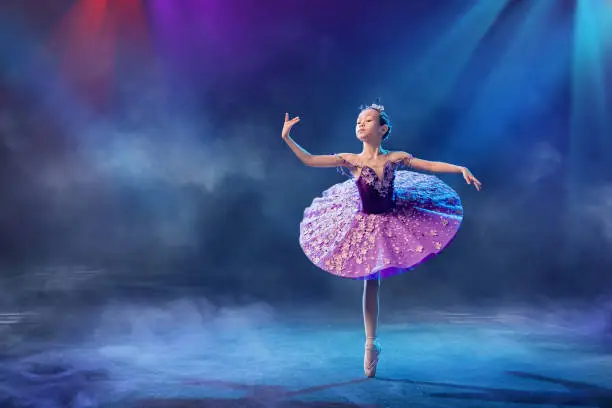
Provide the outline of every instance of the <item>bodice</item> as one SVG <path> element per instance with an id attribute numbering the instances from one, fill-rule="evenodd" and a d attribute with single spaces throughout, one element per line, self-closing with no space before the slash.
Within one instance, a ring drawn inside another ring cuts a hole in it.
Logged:
<path id="1" fill-rule="evenodd" d="M 375 171 L 371 168 L 367 166 L 362 166 L 359 176 L 355 181 L 359 192 L 363 212 L 374 214 L 384 213 L 394 208 L 394 186 L 395 172 L 397 165 L 391 161 L 387 161 L 384 166 L 382 178 L 379 178 Z"/>

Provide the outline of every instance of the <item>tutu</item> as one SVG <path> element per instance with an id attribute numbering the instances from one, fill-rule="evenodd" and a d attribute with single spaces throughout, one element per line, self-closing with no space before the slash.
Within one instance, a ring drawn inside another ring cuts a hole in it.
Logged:
<path id="1" fill-rule="evenodd" d="M 306 208 L 300 226 L 299 242 L 306 256 L 318 267 L 337 276 L 355 279 L 369 279 L 384 278 L 408 271 L 439 253 L 452 241 L 459 229 L 464 214 L 459 196 L 455 191 L 435 176 L 399 169 L 400 163 L 386 162 L 381 181 L 371 168 L 363 166 L 359 177 L 336 184 L 327 189 Z"/>

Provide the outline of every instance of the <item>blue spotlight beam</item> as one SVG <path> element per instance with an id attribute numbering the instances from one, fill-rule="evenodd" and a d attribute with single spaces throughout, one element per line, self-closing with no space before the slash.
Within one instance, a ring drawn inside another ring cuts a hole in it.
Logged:
<path id="1" fill-rule="evenodd" d="M 560 83 L 566 70 L 566 54 L 559 46 L 557 33 L 552 28 L 559 23 L 552 20 L 554 9 L 557 5 L 557 0 L 539 0 L 535 2 L 521 2 L 515 12 L 517 17 L 507 23 L 516 34 L 500 59 L 497 66 L 483 82 L 474 99 L 474 103 L 455 131 L 459 137 L 452 140 L 448 148 L 454 151 L 468 150 L 473 153 L 486 150 L 502 136 L 506 136 L 510 124 L 514 121 L 523 120 L 529 116 L 537 114 L 547 107 L 546 101 Z M 469 135 L 470 142 L 468 146 L 460 135 Z M 513 27 L 520 20 L 517 30 Z"/>
<path id="2" fill-rule="evenodd" d="M 590 222 L 582 216 L 588 212 L 599 193 L 593 193 L 594 187 L 603 180 L 611 182 L 609 155 L 612 144 L 609 98 L 605 93 L 612 84 L 606 82 L 606 54 L 610 50 L 612 30 L 612 4 L 607 0 L 577 0 L 574 18 L 574 39 L 572 66 L 571 130 L 568 148 L 566 191 L 566 203 L 568 210 L 566 221 L 566 238 L 564 254 L 570 259 L 579 259 L 583 249 L 576 242 L 591 242 L 593 233 L 603 225 Z"/>
<path id="3" fill-rule="evenodd" d="M 605 161 L 601 153 L 610 151 L 612 136 L 610 132 L 609 105 L 609 99 L 606 95 L 605 66 L 605 51 L 610 42 L 610 36 L 612 29 L 610 20 L 612 5 L 609 1 L 595 0 L 578 0 L 575 14 L 572 95 L 571 138 L 570 142 L 569 157 L 572 180 L 577 181 L 583 176 L 587 178 L 600 172 L 599 168 L 594 167 Z"/>
<path id="4" fill-rule="evenodd" d="M 496 21 L 508 2 L 508 0 L 500 1 L 476 1 L 458 18 L 456 22 L 419 62 L 410 76 L 410 93 L 417 96 L 418 100 L 411 101 L 415 104 L 407 109 L 416 117 L 411 121 L 415 128 L 424 122 L 432 112 L 449 94 L 458 77 L 469 61 L 480 42 Z"/>

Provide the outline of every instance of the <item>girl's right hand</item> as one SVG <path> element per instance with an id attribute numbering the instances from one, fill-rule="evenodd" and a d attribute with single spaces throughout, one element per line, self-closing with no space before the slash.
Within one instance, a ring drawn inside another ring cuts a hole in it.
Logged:
<path id="1" fill-rule="evenodd" d="M 288 136 L 289 136 L 291 128 L 297 123 L 301 120 L 300 119 L 299 116 L 289 120 L 289 114 L 287 113 L 285 114 L 285 118 L 284 125 L 282 131 L 282 137 L 284 141 Z"/>

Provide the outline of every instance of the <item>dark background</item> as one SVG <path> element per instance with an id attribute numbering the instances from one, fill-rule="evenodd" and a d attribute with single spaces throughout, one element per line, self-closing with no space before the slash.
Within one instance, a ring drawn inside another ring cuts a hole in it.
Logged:
<path id="1" fill-rule="evenodd" d="M 383 282 L 383 304 L 412 305 L 604 301 L 612 283 L 612 175 L 610 119 L 610 26 L 602 23 L 612 4 L 594 1 L 584 11 L 572 1 L 350 1 L 131 1 L 11 0 L 0 5 L 0 302 L 7 311 L 23 311 L 36 306 L 102 306 L 118 298 L 135 302 L 202 297 L 218 303 L 308 306 L 318 304 L 358 307 L 362 282 L 339 279 L 315 268 L 302 253 L 297 240 L 303 209 L 328 186 L 344 179 L 332 169 L 308 169 L 299 162 L 279 138 L 285 111 L 302 117 L 292 136 L 313 154 L 361 150 L 352 130 L 359 105 L 381 98 L 395 125 L 386 148 L 404 150 L 422 158 L 466 165 L 485 185 L 479 193 L 456 175 L 440 176 L 462 195 L 466 219 L 456 239 L 444 253 L 411 273 Z"/>

